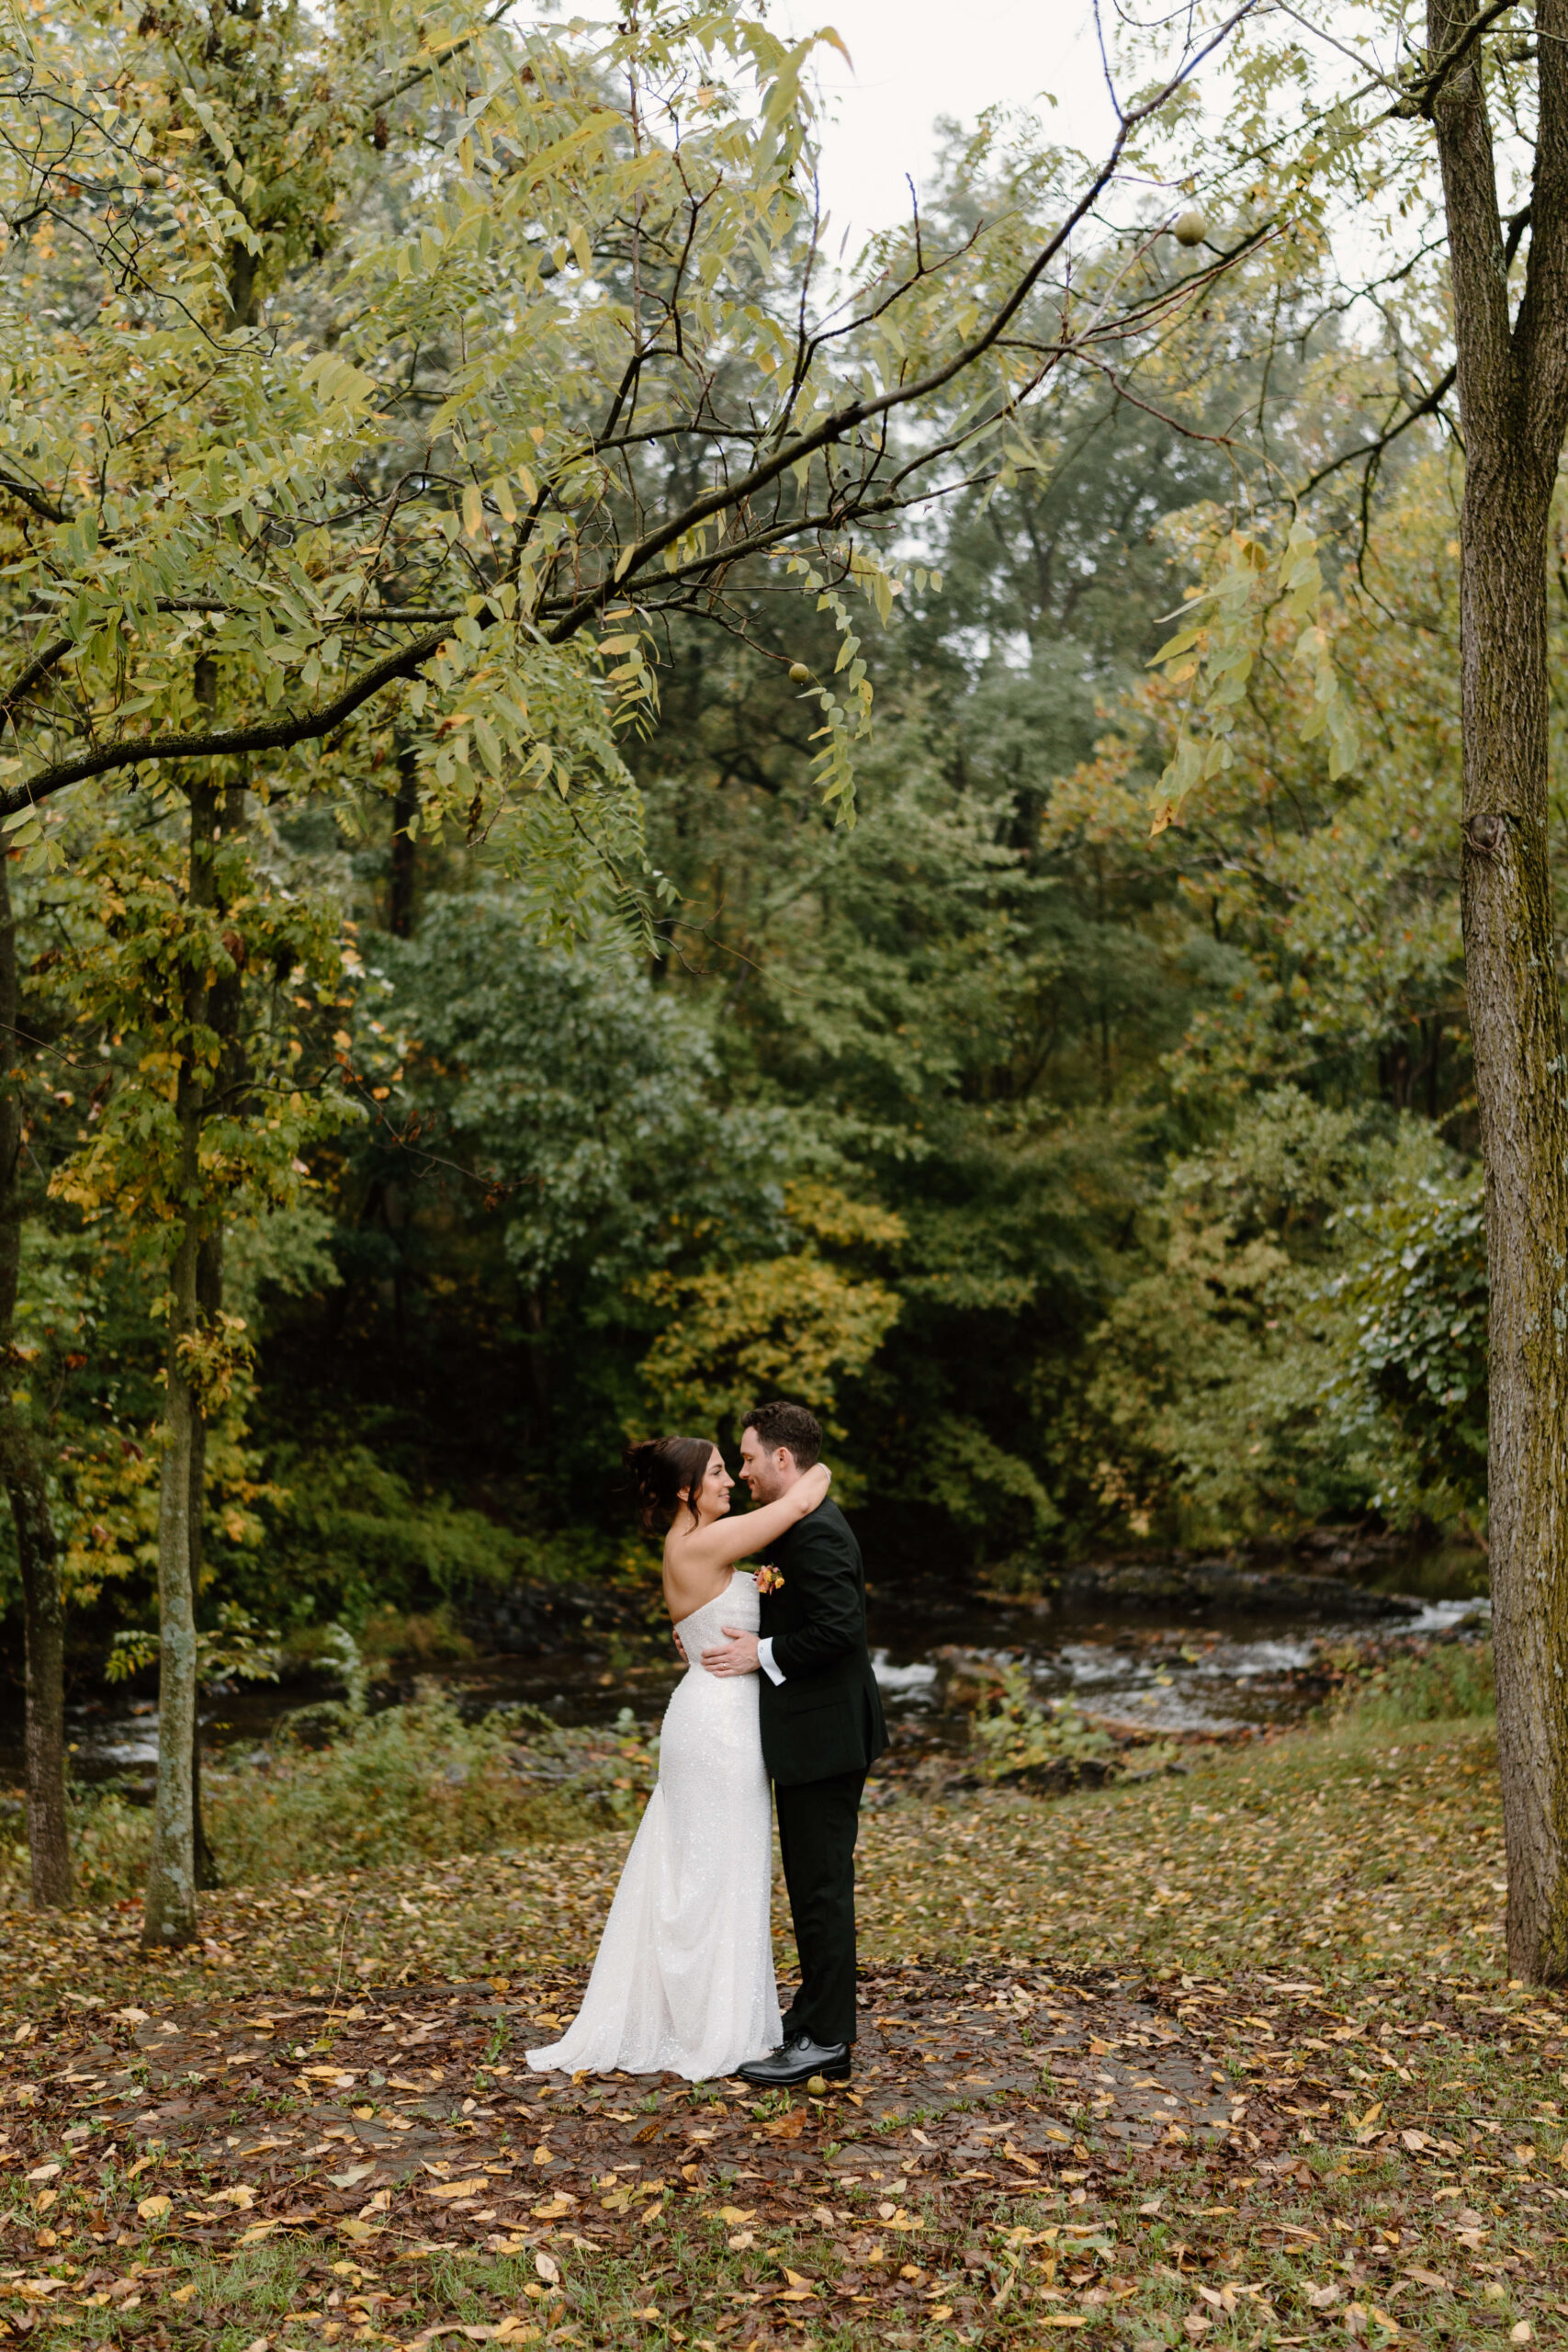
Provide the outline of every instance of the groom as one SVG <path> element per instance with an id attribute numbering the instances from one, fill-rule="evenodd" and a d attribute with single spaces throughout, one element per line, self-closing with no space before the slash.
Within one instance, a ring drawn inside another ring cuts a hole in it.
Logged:
<path id="1" fill-rule="evenodd" d="M 761 1671 L 760 1714 L 763 1758 L 773 1782 L 780 1843 L 801 1970 L 801 1985 L 784 2021 L 784 2042 L 770 2055 L 739 2067 L 741 2078 L 764 2088 L 792 2086 L 814 2076 L 848 2077 L 856 2030 L 854 1857 L 861 1799 L 869 1766 L 886 1746 L 886 1726 L 867 1645 L 864 1577 L 859 1547 L 839 1507 L 829 1498 L 769 1547 L 778 1583 L 761 1598 L 760 1635 L 725 1628 L 726 1643 L 703 1652 L 703 1666 L 716 1675 Z M 819 1459 L 823 1433 L 814 1415 L 797 1404 L 773 1401 L 752 1409 L 742 1424 L 740 1474 L 757 1505 L 779 1498 Z"/>

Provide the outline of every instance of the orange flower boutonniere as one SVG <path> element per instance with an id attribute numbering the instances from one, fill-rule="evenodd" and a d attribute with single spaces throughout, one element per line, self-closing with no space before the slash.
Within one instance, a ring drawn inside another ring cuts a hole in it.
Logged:
<path id="1" fill-rule="evenodd" d="M 783 1575 L 776 1567 L 765 1564 L 755 1572 L 756 1588 L 760 1595 L 767 1596 L 780 1589 L 785 1581 Z"/>

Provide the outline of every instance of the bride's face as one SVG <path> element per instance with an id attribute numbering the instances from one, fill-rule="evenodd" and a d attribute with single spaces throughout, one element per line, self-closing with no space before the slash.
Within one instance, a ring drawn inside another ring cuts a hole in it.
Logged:
<path id="1" fill-rule="evenodd" d="M 725 1466 L 721 1453 L 716 1447 L 711 1453 L 707 1468 L 694 1497 L 700 1522 L 705 1524 L 729 1513 L 729 1500 L 734 1482 Z"/>

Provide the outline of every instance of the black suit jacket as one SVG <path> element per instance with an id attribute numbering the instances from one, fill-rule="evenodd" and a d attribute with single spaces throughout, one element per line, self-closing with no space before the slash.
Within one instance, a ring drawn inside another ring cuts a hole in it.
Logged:
<path id="1" fill-rule="evenodd" d="M 864 1577 L 859 1546 L 840 1509 L 830 1498 L 770 1546 L 768 1560 L 784 1577 L 780 1589 L 761 1596 L 760 1635 L 772 1640 L 773 1661 L 785 1679 L 779 1685 L 760 1669 L 761 1733 L 765 1765 L 775 1782 L 791 1786 L 866 1769 L 887 1746 L 884 1715 L 867 1645 Z"/>

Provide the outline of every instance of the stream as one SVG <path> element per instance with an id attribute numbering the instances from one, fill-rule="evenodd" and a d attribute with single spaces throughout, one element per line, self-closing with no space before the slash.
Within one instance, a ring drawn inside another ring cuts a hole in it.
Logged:
<path id="1" fill-rule="evenodd" d="M 1474 1566 L 1450 1572 L 1404 1562 L 1385 1593 L 1320 1578 L 1245 1577 L 1215 1564 L 1210 1591 L 1175 1590 L 1160 1598 L 1093 1589 L 1076 1578 L 1049 1601 L 998 1603 L 945 1587 L 872 1585 L 868 1598 L 869 1629 L 877 1677 L 895 1738 L 931 1752 L 953 1752 L 965 1740 L 968 1718 L 960 1701 L 985 1665 L 1020 1660 L 1042 1698 L 1071 1697 L 1086 1715 L 1163 1736 L 1235 1736 L 1301 1717 L 1321 1697 L 1322 1679 L 1312 1672 L 1321 1645 L 1391 1636 L 1430 1636 L 1485 1625 L 1488 1603 L 1473 1595 Z M 468 1713 L 525 1702 L 563 1724 L 610 1724 L 626 1706 L 644 1723 L 660 1715 L 681 1671 L 673 1655 L 628 1654 L 590 1619 L 551 1646 L 493 1654 L 446 1668 L 434 1678 Z M 159 1726 L 154 1700 L 88 1698 L 67 1708 L 73 1773 L 82 1780 L 151 1785 Z M 237 1761 L 264 1744 L 279 1717 L 327 1690 L 322 1682 L 237 1684 L 208 1694 L 202 1713 L 207 1741 Z M 0 1713 L 0 1775 L 17 1784 L 22 1768 L 19 1693 Z M 388 1702 L 412 1695 L 408 1682 Z"/>

